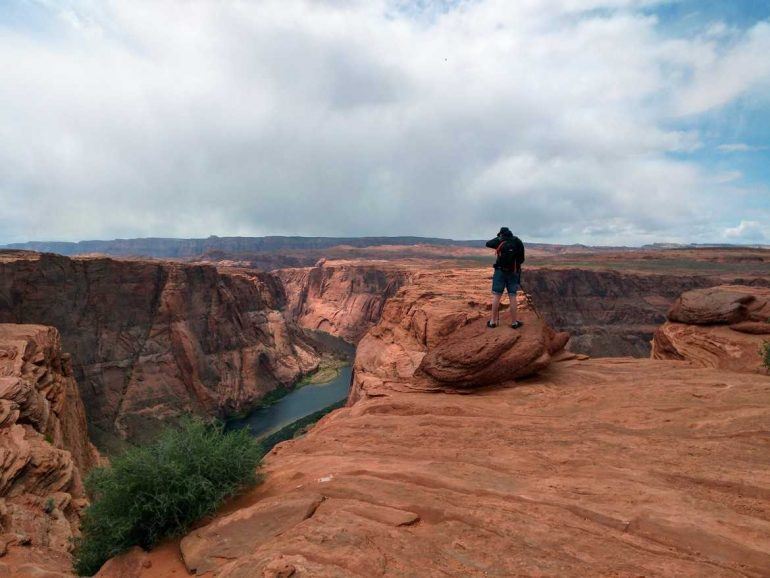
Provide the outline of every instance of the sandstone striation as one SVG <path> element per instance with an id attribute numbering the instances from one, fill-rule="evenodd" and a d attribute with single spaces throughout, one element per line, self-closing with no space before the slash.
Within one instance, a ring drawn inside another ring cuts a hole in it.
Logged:
<path id="1" fill-rule="evenodd" d="M 689 366 L 678 362 L 630 359 L 593 359 L 552 364 L 535 377 L 463 396 L 392 391 L 330 414 L 304 437 L 277 446 L 264 464 L 265 483 L 182 541 L 181 552 L 188 571 L 220 577 L 303 576 L 766 576 L 770 563 L 770 467 L 766 461 L 770 386 L 764 377 Z M 168 551 L 149 555 L 153 568 L 170 564 Z M 179 561 L 177 575 L 186 570 Z"/>
<path id="2" fill-rule="evenodd" d="M 98 462 L 99 456 L 88 440 L 85 412 L 73 374 L 69 357 L 61 352 L 59 333 L 54 328 L 36 325 L 0 324 L 0 484 L 0 556 L 5 555 L 9 547 L 18 550 L 6 558 L 0 558 L 0 575 L 18 570 L 17 562 L 31 573 L 40 567 L 41 561 L 46 560 L 61 568 L 69 568 L 68 554 L 78 533 L 80 513 L 87 503 L 81 477 Z"/>
<path id="3" fill-rule="evenodd" d="M 322 259 L 314 267 L 285 269 L 276 272 L 283 284 L 287 298 L 286 313 L 289 319 L 308 329 L 324 331 L 340 337 L 351 343 L 357 343 L 369 329 L 379 321 L 386 300 L 393 296 L 399 288 L 409 280 L 410 272 L 406 267 L 383 262 L 327 261 Z"/>
<path id="4" fill-rule="evenodd" d="M 686 360 L 703 367 L 712 367 L 736 371 L 767 372 L 762 366 L 760 348 L 763 343 L 770 340 L 770 288 L 726 285 L 707 289 L 686 292 L 677 299 L 669 311 L 668 321 L 655 332 L 651 356 L 656 359 L 669 359 Z"/>
<path id="5" fill-rule="evenodd" d="M 273 275 L 256 272 L 221 272 L 211 265 L 190 265 L 152 261 L 121 261 L 103 258 L 71 259 L 55 255 L 0 251 L 0 322 L 41 323 L 59 328 L 65 349 L 72 354 L 75 372 L 93 429 L 100 430 L 138 441 L 151 434 L 164 422 L 182 414 L 221 415 L 247 408 L 279 385 L 287 385 L 318 367 L 322 349 L 311 334 L 288 323 L 281 311 L 287 299 L 280 281 Z"/>
<path id="6" fill-rule="evenodd" d="M 194 574 L 229 578 L 263 576 L 766 576 L 770 563 L 770 466 L 767 462 L 770 384 L 765 376 L 706 368 L 669 360 L 585 359 L 562 351 L 567 336 L 551 330 L 526 303 L 522 303 L 523 329 L 483 327 L 489 304 L 487 281 L 474 270 L 418 273 L 386 303 L 380 322 L 360 341 L 349 406 L 328 415 L 304 436 L 275 446 L 263 465 L 265 483 L 241 497 L 182 539 L 176 551 L 131 552 L 107 565 L 99 576 L 124 578 Z"/>
<path id="7" fill-rule="evenodd" d="M 391 390 L 414 391 L 460 391 L 496 384 L 532 374 L 548 365 L 552 356 L 563 350 L 569 335 L 555 332 L 522 299 L 519 318 L 525 322 L 522 330 L 508 328 L 507 310 L 501 312 L 501 326 L 492 330 L 485 326 L 490 312 L 489 280 L 477 270 L 455 270 L 414 274 L 412 281 L 386 303 L 379 323 L 358 344 L 350 403 L 366 397 L 380 395 Z"/>

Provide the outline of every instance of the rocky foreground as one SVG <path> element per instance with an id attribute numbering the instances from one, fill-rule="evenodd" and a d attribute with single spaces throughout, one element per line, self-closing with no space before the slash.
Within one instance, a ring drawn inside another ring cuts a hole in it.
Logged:
<path id="1" fill-rule="evenodd" d="M 0 575 L 54 576 L 41 567 L 49 566 L 66 571 L 70 566 L 69 553 L 73 546 L 72 540 L 78 535 L 80 515 L 87 503 L 82 478 L 99 460 L 98 454 L 88 439 L 85 412 L 72 371 L 69 356 L 61 352 L 59 333 L 54 328 L 34 325 L 0 325 Z"/>
<path id="2" fill-rule="evenodd" d="M 483 328 L 487 290 L 466 272 L 451 271 L 406 285 L 386 304 L 381 321 L 361 342 L 350 406 L 329 415 L 304 437 L 278 445 L 265 461 L 265 482 L 182 539 L 148 554 L 137 550 L 107 563 L 100 576 L 177 576 L 189 573 L 225 577 L 304 576 L 769 576 L 770 572 L 770 379 L 757 373 L 700 367 L 689 360 L 582 359 L 561 350 L 564 339 L 525 307 L 523 330 Z"/>

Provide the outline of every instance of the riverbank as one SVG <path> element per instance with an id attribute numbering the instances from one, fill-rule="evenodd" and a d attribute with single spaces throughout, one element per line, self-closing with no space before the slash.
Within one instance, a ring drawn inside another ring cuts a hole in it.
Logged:
<path id="1" fill-rule="evenodd" d="M 248 427 L 254 437 L 260 439 L 270 436 L 302 419 L 347 399 L 352 373 L 352 366 L 330 360 L 329 363 L 292 389 L 282 394 L 280 398 L 273 398 L 269 403 L 255 409 L 246 416 L 228 420 L 227 424 L 228 430 Z"/>

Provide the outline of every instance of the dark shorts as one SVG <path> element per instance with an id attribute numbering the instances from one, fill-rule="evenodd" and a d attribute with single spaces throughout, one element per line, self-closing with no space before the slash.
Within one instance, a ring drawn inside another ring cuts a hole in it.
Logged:
<path id="1" fill-rule="evenodd" d="M 503 271 L 500 269 L 495 269 L 492 281 L 492 292 L 502 295 L 506 289 L 512 297 L 520 288 L 520 273 L 508 272 Z"/>

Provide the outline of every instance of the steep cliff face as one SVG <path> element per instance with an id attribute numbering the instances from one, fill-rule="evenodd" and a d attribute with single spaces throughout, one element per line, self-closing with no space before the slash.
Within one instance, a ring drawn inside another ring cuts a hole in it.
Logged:
<path id="1" fill-rule="evenodd" d="M 648 357 L 653 333 L 666 319 L 666 313 L 672 301 L 685 291 L 717 285 L 724 282 L 721 278 L 695 275 L 670 275 L 571 268 L 526 268 L 523 278 L 523 287 L 531 296 L 539 312 L 552 327 L 571 334 L 570 350 L 594 356 L 625 356 Z M 321 261 L 317 267 L 287 269 L 276 271 L 286 290 L 288 317 L 304 327 L 327 331 L 355 343 L 380 319 L 385 301 L 418 273 L 440 277 L 443 271 L 431 262 L 340 261 Z M 468 269 L 473 282 L 489 283 L 490 269 Z M 479 297 L 480 302 L 486 304 L 490 299 L 488 286 Z M 755 285 L 763 285 L 762 280 L 754 280 Z M 433 292 L 441 294 L 441 286 Z"/>
<path id="2" fill-rule="evenodd" d="M 523 303 L 524 328 L 484 328 L 486 284 L 469 271 L 417 276 L 386 304 L 381 321 L 360 341 L 351 405 L 328 415 L 305 436 L 276 446 L 264 464 L 265 483 L 181 540 L 178 551 L 146 554 L 136 550 L 106 566 L 101 577 L 173 576 L 188 572 L 230 578 L 260 576 L 493 576 L 764 576 L 770 565 L 770 495 L 767 491 L 766 431 L 770 416 L 766 376 L 696 367 L 686 362 L 634 359 L 582 359 L 556 352 L 565 337 L 556 335 Z"/>
<path id="3" fill-rule="evenodd" d="M 725 281 L 716 277 L 684 275 L 669 275 L 575 269 L 542 269 L 526 269 L 523 276 L 523 288 L 531 294 L 538 310 L 552 326 L 571 335 L 570 350 L 599 357 L 610 356 L 648 357 L 653 333 L 666 319 L 666 313 L 671 303 L 685 291 L 717 285 Z M 758 286 L 768 281 L 755 280 Z"/>
<path id="4" fill-rule="evenodd" d="M 5 253 L 0 255 L 0 322 L 41 323 L 59 328 L 66 351 L 70 352 L 90 421 L 101 429 L 135 440 L 152 433 L 162 421 L 187 413 L 218 415 L 247 407 L 278 385 L 287 385 L 318 366 L 319 356 L 310 337 L 288 324 L 280 310 L 286 301 L 282 285 L 273 275 L 258 273 L 222 273 L 212 266 L 192 266 L 164 262 L 99 259 L 73 259 L 47 254 Z"/>
<path id="5" fill-rule="evenodd" d="M 286 315 L 293 321 L 305 328 L 324 331 L 340 337 L 351 343 L 357 343 L 367 330 L 379 320 L 386 300 L 395 294 L 398 289 L 409 280 L 411 273 L 407 268 L 382 262 L 378 263 L 363 263 L 340 261 L 329 262 L 322 260 L 314 267 L 279 270 L 275 272 L 283 284 L 287 298 Z"/>
<path id="6" fill-rule="evenodd" d="M 687 360 L 699 366 L 740 371 L 766 373 L 760 354 L 760 348 L 766 341 L 770 342 L 770 289 L 735 285 L 728 285 L 686 292 L 674 302 L 668 314 L 668 321 L 655 332 L 651 355 L 655 359 L 668 359 Z"/>
<path id="7" fill-rule="evenodd" d="M 21 544 L 33 563 L 38 552 L 43 557 L 50 552 L 64 554 L 70 551 L 78 531 L 80 511 L 87 505 L 81 477 L 98 462 L 99 456 L 89 441 L 84 409 L 68 356 L 61 353 L 59 333 L 53 328 L 37 325 L 0 324 L 0 481 L 0 556 L 4 555 L 8 547 Z M 13 569 L 13 564 L 0 557 L 0 572 Z"/>

